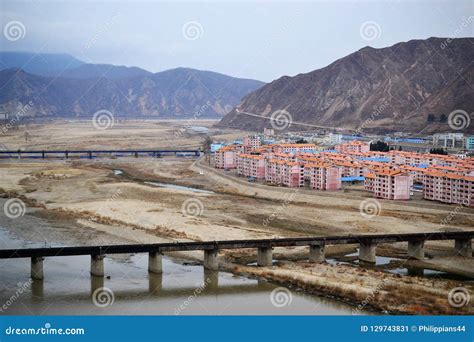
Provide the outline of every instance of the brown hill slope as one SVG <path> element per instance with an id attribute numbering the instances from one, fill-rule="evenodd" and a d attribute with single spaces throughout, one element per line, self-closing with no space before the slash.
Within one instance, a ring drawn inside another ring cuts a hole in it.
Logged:
<path id="1" fill-rule="evenodd" d="M 317 125 L 370 132 L 400 131 L 429 133 L 439 131 L 454 131 L 447 123 L 448 114 L 455 110 L 463 110 L 467 112 L 472 124 L 459 131 L 474 132 L 473 110 L 474 106 L 474 38 L 451 39 L 449 43 L 445 38 L 431 38 L 426 40 L 414 40 L 397 44 L 387 48 L 377 49 L 366 47 L 321 69 L 292 77 L 284 76 L 260 88 L 246 96 L 237 108 L 233 110 L 220 121 L 217 126 L 257 130 L 270 126 L 272 115 L 277 110 L 287 110 L 293 123 L 288 129 L 292 130 L 306 129 L 304 124 Z M 259 115 L 263 118 L 241 113 L 242 112 Z"/>

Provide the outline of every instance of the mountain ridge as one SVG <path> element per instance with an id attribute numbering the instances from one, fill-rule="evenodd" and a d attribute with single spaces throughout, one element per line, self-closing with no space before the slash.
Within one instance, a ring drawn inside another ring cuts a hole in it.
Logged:
<path id="1" fill-rule="evenodd" d="M 455 110 L 465 110 L 472 119 L 474 75 L 472 63 L 474 59 L 474 38 L 452 38 L 448 44 L 446 38 L 431 38 L 425 40 L 414 40 L 398 43 L 389 47 L 378 49 L 366 47 L 339 59 L 325 67 L 293 76 L 283 76 L 269 83 L 246 96 L 241 103 L 222 119 L 216 126 L 249 130 L 260 130 L 271 125 L 271 114 L 280 111 L 287 111 L 294 122 L 353 130 L 361 130 L 371 132 L 387 132 L 400 131 L 415 132 L 424 131 L 428 132 L 452 130 L 446 122 L 428 122 L 428 116 L 439 119 Z M 263 118 L 240 114 L 241 112 L 252 113 Z M 472 132 L 474 125 L 470 125 L 464 130 Z M 298 130 L 303 128 L 296 125 L 289 129 Z"/>
<path id="2" fill-rule="evenodd" d="M 32 106 L 28 115 L 32 117 L 53 118 L 90 118 L 96 111 L 104 109 L 112 112 L 119 117 L 126 118 L 151 117 L 156 118 L 194 118 L 196 110 L 199 110 L 199 116 L 209 118 L 220 118 L 237 105 L 243 96 L 263 85 L 263 82 L 249 79 L 242 79 L 210 71 L 204 71 L 188 68 L 177 68 L 154 73 L 135 67 L 127 67 L 102 64 L 90 64 L 84 63 L 75 68 L 62 70 L 59 74 L 54 70 L 48 75 L 41 75 L 28 72 L 20 68 L 12 68 L 0 70 L 0 112 L 14 113 L 34 97 L 36 106 Z"/>

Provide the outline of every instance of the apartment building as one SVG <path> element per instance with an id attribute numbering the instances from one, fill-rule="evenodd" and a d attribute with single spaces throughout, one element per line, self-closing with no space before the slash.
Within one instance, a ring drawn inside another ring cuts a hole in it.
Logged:
<path id="1" fill-rule="evenodd" d="M 215 168 L 228 169 L 233 169 L 237 168 L 237 164 L 238 156 L 239 153 L 234 146 L 226 146 L 221 148 L 215 152 L 214 157 Z"/>
<path id="2" fill-rule="evenodd" d="M 265 156 L 261 155 L 240 154 L 238 160 L 237 166 L 238 174 L 247 177 L 251 177 L 257 179 L 265 179 Z"/>
<path id="3" fill-rule="evenodd" d="M 313 144 L 275 144 L 273 145 L 272 146 L 272 152 L 277 153 L 288 153 L 292 154 L 303 153 L 314 153 L 316 150 L 316 146 Z"/>
<path id="4" fill-rule="evenodd" d="M 470 206 L 474 206 L 474 177 L 470 176 L 465 176 L 452 173 L 446 173 L 438 171 L 427 171 L 425 175 L 423 191 L 423 195 L 425 199 L 438 201 L 446 203 L 452 203 Z"/>
<path id="5" fill-rule="evenodd" d="M 375 178 L 373 182 L 373 187 L 374 197 L 379 198 L 397 200 L 406 200 L 410 199 L 410 177 L 408 173 L 400 170 L 394 170 L 386 169 L 386 170 L 375 171 Z"/>
<path id="6" fill-rule="evenodd" d="M 244 137 L 243 142 L 243 146 L 252 149 L 257 149 L 261 147 L 261 137 L 257 135 L 252 135 Z"/>
<path id="7" fill-rule="evenodd" d="M 463 133 L 438 133 L 433 135 L 433 144 L 438 147 L 447 148 L 462 148 L 465 146 L 464 135 Z"/>
<path id="8" fill-rule="evenodd" d="M 284 162 L 281 169 L 282 175 L 282 185 L 289 187 L 304 187 L 304 166 L 297 162 Z"/>
<path id="9" fill-rule="evenodd" d="M 366 142 L 363 142 L 355 140 L 355 141 L 348 142 L 339 144 L 335 146 L 335 150 L 339 153 L 346 153 L 351 152 L 362 153 L 369 152 L 370 150 L 370 143 Z"/>
<path id="10" fill-rule="evenodd" d="M 364 166 L 361 164 L 357 162 L 349 161 L 345 161 L 333 160 L 334 165 L 339 166 L 342 170 L 342 177 L 362 177 L 364 174 Z"/>
<path id="11" fill-rule="evenodd" d="M 374 192 L 375 181 L 376 175 L 375 177 L 375 173 L 367 173 L 364 178 L 364 188 L 365 190 L 370 192 Z"/>
<path id="12" fill-rule="evenodd" d="M 341 189 L 342 168 L 328 164 L 322 163 L 315 163 L 313 164 L 308 164 L 304 165 L 305 170 L 305 174 L 309 178 L 310 184 L 310 188 L 318 190 L 337 190 Z"/>
<path id="13" fill-rule="evenodd" d="M 266 161 L 265 170 L 265 178 L 266 182 L 273 184 L 283 185 L 289 187 L 304 187 L 304 168 L 303 164 L 297 162 L 291 161 L 287 161 L 275 159 L 271 159 Z"/>

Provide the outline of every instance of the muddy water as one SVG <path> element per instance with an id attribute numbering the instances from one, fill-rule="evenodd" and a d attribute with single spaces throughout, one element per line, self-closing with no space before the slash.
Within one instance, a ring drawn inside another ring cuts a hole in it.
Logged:
<path id="1" fill-rule="evenodd" d="M 89 272 L 90 257 L 82 256 L 46 258 L 44 262 L 45 280 L 30 282 L 30 259 L 0 259 L 0 314 L 48 315 L 61 314 L 83 314 L 146 315 L 163 314 L 167 315 L 208 314 L 216 315 L 251 314 L 287 314 L 332 315 L 351 314 L 352 306 L 334 300 L 295 292 L 264 281 L 235 276 L 225 272 L 206 272 L 201 265 L 186 264 L 165 257 L 163 263 L 164 271 L 163 275 L 149 275 L 147 271 L 147 254 L 138 254 L 134 255 L 108 255 L 105 260 L 106 278 L 92 277 Z M 34 247 L 125 243 L 130 242 L 104 233 L 78 226 L 74 222 L 58 221 L 43 218 L 29 208 L 24 216 L 13 219 L 8 218 L 0 211 L 0 248 L 29 248 Z M 103 287 L 110 288 L 110 292 L 100 292 Z M 0 209 L 4 206 L 5 200 L 0 199 Z M 94 292 L 104 296 L 97 296 L 94 304 Z"/>

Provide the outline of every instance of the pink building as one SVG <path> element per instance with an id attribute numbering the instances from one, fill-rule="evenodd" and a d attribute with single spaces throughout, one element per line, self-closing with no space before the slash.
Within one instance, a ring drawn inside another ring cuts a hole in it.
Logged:
<path id="1" fill-rule="evenodd" d="M 304 187 L 304 166 L 300 163 L 296 162 L 279 160 L 275 159 L 271 159 L 266 161 L 265 172 L 265 180 L 269 183 L 287 186 L 290 187 Z"/>
<path id="2" fill-rule="evenodd" d="M 374 197 L 378 198 L 398 200 L 406 200 L 410 199 L 410 177 L 408 173 L 398 170 L 394 170 L 387 169 L 383 170 L 375 171 L 375 179 L 373 185 Z"/>
<path id="3" fill-rule="evenodd" d="M 272 152 L 277 153 L 288 153 L 293 154 L 300 153 L 313 152 L 316 150 L 316 146 L 313 144 L 275 144 L 273 145 L 272 146 Z"/>
<path id="4" fill-rule="evenodd" d="M 370 192 L 374 192 L 375 181 L 376 177 L 375 173 L 367 173 L 364 178 L 364 188 L 365 190 Z"/>
<path id="5" fill-rule="evenodd" d="M 216 151 L 214 157 L 215 168 L 229 169 L 233 169 L 237 168 L 237 165 L 238 153 L 234 148 L 233 146 L 225 146 Z"/>
<path id="6" fill-rule="evenodd" d="M 318 164 L 305 164 L 305 171 L 309 177 L 310 182 L 310 186 L 312 189 L 323 190 L 337 190 L 341 189 L 341 183 L 342 169 L 339 167 L 329 165 L 329 164 L 320 163 Z"/>
<path id="7" fill-rule="evenodd" d="M 252 136 L 248 136 L 244 137 L 243 142 L 244 147 L 247 147 L 252 149 L 256 149 L 261 147 L 261 137 L 256 135 L 250 135 Z"/>
<path id="8" fill-rule="evenodd" d="M 247 177 L 253 177 L 257 179 L 265 179 L 265 157 L 261 155 L 256 155 L 240 154 L 238 160 L 238 174 Z"/>
<path id="9" fill-rule="evenodd" d="M 352 141 L 350 142 L 343 143 L 335 146 L 335 150 L 340 153 L 346 153 L 350 152 L 361 153 L 365 153 L 370 151 L 370 143 L 366 142 L 356 141 Z"/>
<path id="10" fill-rule="evenodd" d="M 425 199 L 438 201 L 446 203 L 454 203 L 469 206 L 474 206 L 474 177 L 470 176 L 465 176 L 454 174 L 445 173 L 437 171 L 427 171 L 425 174 L 423 189 L 423 194 Z"/>

